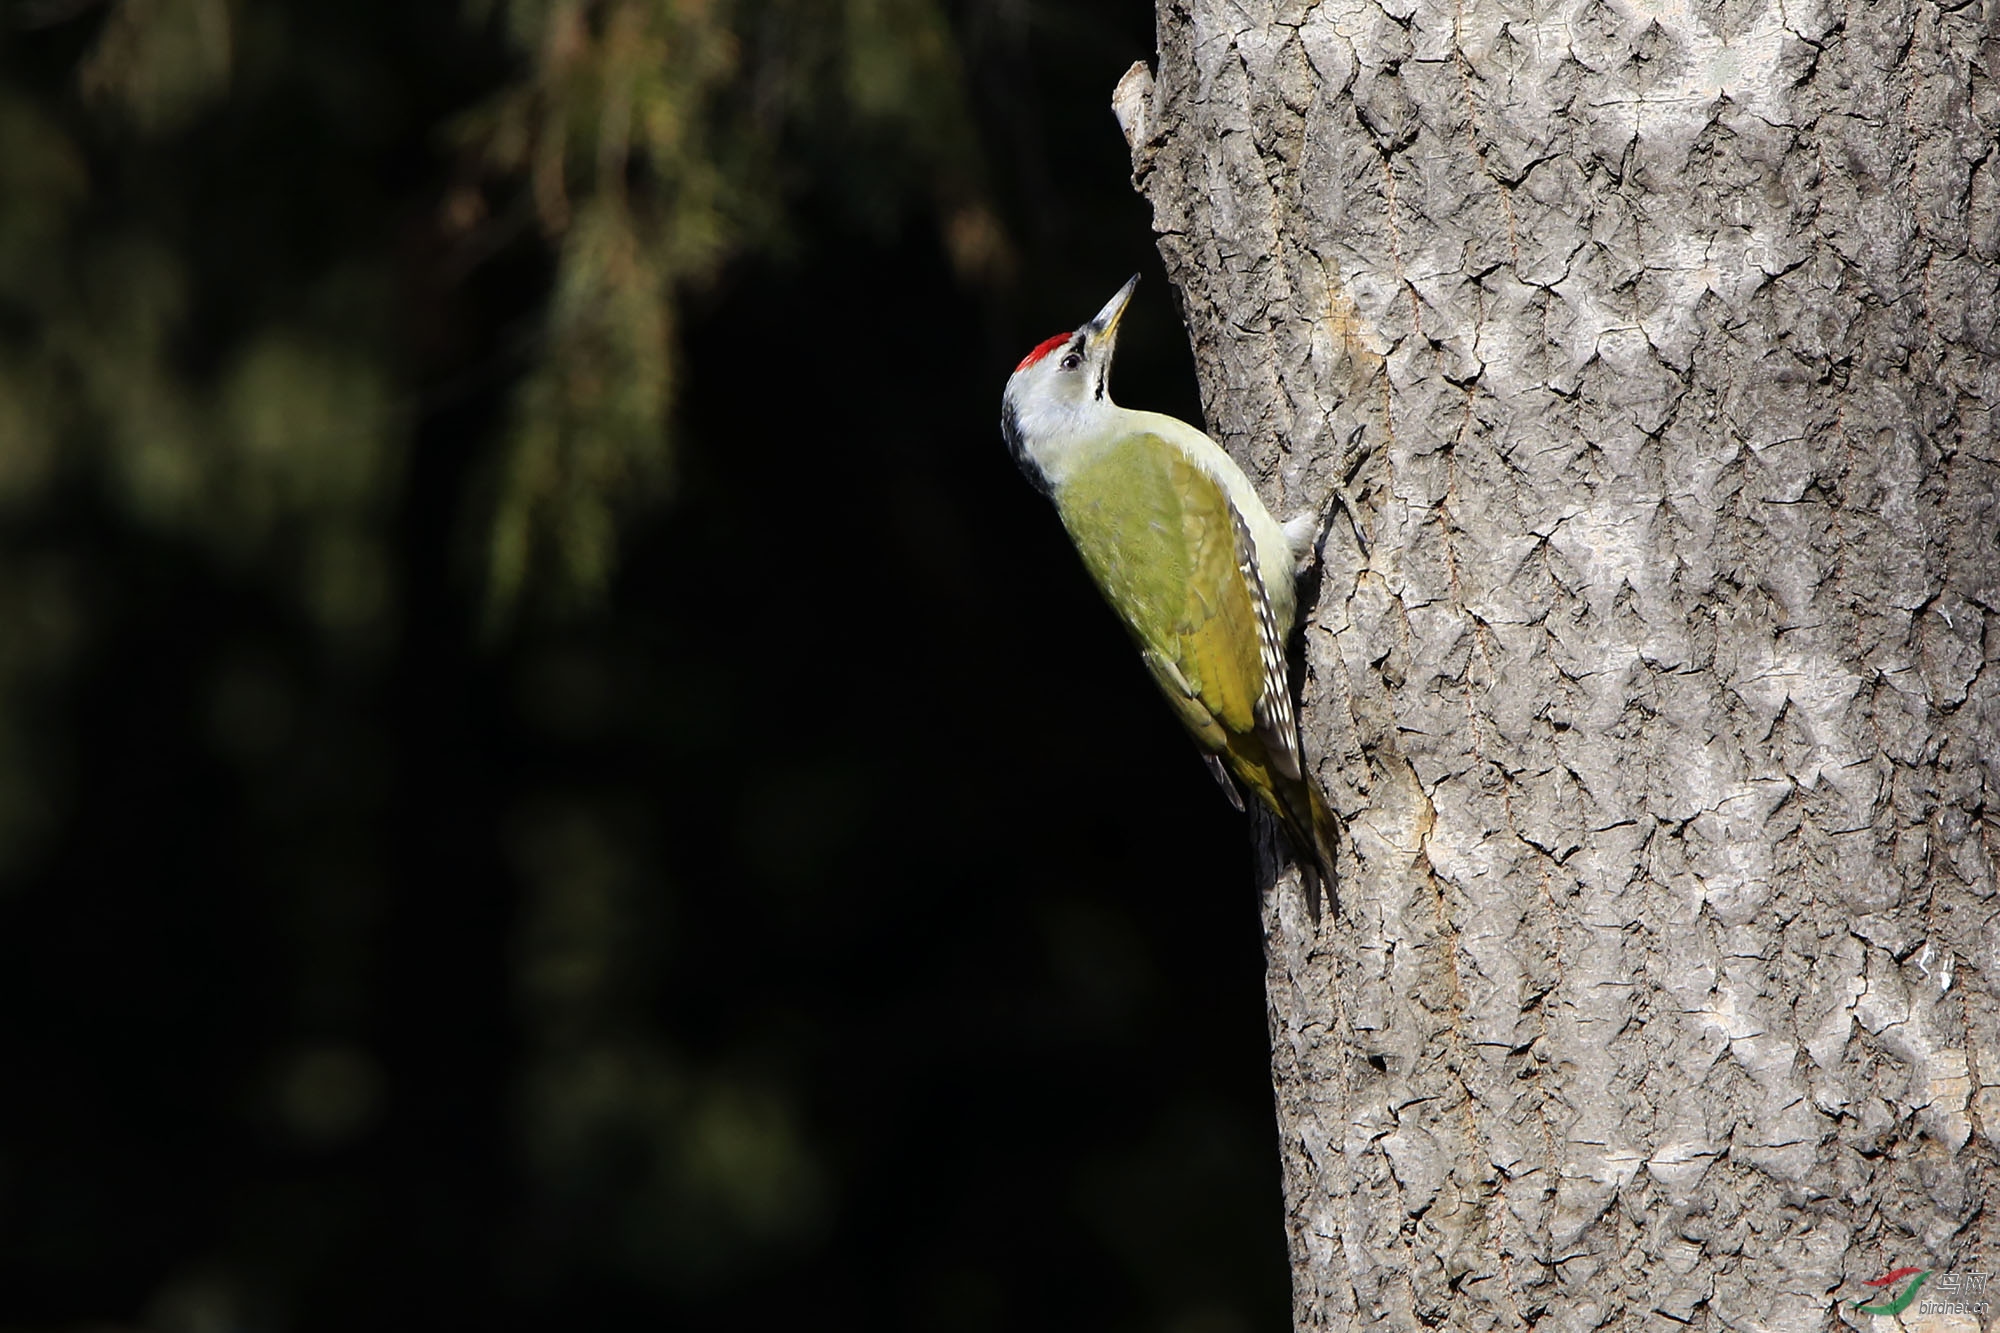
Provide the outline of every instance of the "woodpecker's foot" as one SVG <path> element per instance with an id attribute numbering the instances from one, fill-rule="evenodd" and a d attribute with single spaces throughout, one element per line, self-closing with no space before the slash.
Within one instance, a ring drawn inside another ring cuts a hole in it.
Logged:
<path id="1" fill-rule="evenodd" d="M 1365 563 L 1369 557 L 1370 549 L 1358 517 L 1358 504 L 1344 484 L 1335 483 L 1327 508 L 1322 514 L 1309 513 L 1301 514 L 1283 525 L 1288 544 L 1293 552 L 1299 577 L 1304 577 L 1319 569 L 1324 564 L 1324 547 L 1339 512 L 1345 511 L 1359 551 Z"/>
<path id="2" fill-rule="evenodd" d="M 1334 513 L 1336 509 L 1344 510 L 1348 517 L 1358 550 L 1365 563 L 1370 557 L 1370 547 L 1360 522 L 1358 505 L 1345 483 L 1335 482 L 1333 489 L 1333 494 L 1316 540 L 1313 553 L 1316 562 L 1323 562 L 1325 541 L 1334 521 Z"/>
<path id="3" fill-rule="evenodd" d="M 1340 510 L 1346 513 L 1359 553 L 1365 563 L 1370 557 L 1370 546 L 1360 520 L 1358 503 L 1349 488 L 1365 454 L 1354 447 L 1362 431 L 1358 427 L 1349 441 L 1349 451 L 1339 476 L 1334 480 L 1326 506 L 1320 514 L 1301 514 L 1284 525 L 1285 534 L 1296 558 L 1301 576 L 1323 566 L 1325 544 Z"/>

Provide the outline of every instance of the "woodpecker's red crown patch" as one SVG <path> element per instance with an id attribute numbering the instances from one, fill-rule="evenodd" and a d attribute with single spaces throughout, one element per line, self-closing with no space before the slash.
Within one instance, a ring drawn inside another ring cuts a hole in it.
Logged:
<path id="1" fill-rule="evenodd" d="M 1071 334 L 1066 332 L 1054 335 L 1036 346 L 1016 367 L 1016 373 L 1034 364 L 1070 338 Z"/>

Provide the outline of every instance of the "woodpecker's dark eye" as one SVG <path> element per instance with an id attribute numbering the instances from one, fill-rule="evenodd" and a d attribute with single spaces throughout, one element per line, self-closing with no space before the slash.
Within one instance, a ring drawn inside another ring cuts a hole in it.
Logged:
<path id="1" fill-rule="evenodd" d="M 1065 371 L 1071 371 L 1079 368 L 1082 358 L 1076 353 L 1072 352 L 1066 355 L 1061 359 L 1060 368 Z"/>

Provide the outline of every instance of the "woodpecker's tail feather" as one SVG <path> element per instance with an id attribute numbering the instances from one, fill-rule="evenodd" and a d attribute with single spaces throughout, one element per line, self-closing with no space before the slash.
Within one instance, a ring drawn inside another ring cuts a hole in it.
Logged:
<path id="1" fill-rule="evenodd" d="M 1339 841 L 1340 828 L 1337 818 L 1327 804 L 1317 784 L 1309 776 L 1305 782 L 1310 810 L 1312 839 L 1314 854 L 1312 859 L 1323 876 L 1326 896 L 1334 915 L 1339 917 L 1340 911 L 1336 873 L 1336 851 Z M 1319 893 L 1309 891 L 1309 906 L 1318 921 Z"/>
<path id="2" fill-rule="evenodd" d="M 1340 838 L 1340 824 L 1308 770 L 1295 778 L 1274 766 L 1258 735 L 1229 734 L 1219 759 L 1276 817 L 1285 839 L 1299 866 L 1313 921 L 1320 921 L 1322 885 L 1337 917 L 1340 909 L 1336 888 L 1336 851 Z"/>
<path id="3" fill-rule="evenodd" d="M 1336 917 L 1340 914 L 1336 875 L 1336 850 L 1339 838 L 1339 824 L 1313 779 L 1309 775 L 1297 781 L 1278 780 L 1277 787 L 1280 821 L 1299 865 L 1313 922 L 1320 921 L 1322 887 Z"/>
<path id="4" fill-rule="evenodd" d="M 1336 851 L 1340 838 L 1340 824 L 1308 770 L 1299 777 L 1290 777 L 1270 763 L 1257 738 L 1232 736 L 1230 748 L 1223 757 L 1226 765 L 1276 817 L 1286 842 L 1299 866 L 1313 922 L 1320 921 L 1322 885 L 1337 917 L 1340 906 L 1336 890 Z"/>

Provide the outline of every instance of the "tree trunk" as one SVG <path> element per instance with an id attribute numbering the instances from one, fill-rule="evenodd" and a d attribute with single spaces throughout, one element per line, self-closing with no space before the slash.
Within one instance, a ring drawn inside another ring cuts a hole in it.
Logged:
<path id="1" fill-rule="evenodd" d="M 1303 646 L 1306 743 L 1350 828 L 1338 915 L 1313 924 L 1291 879 L 1266 890 L 1269 1012 L 1298 1328 L 1672 1327 L 1783 1329 L 1865 1326 L 1866 1280 L 1903 1265 L 1963 1274 L 2000 1267 L 2000 907 L 1994 873 L 2000 520 L 1995 488 L 2000 289 L 2000 8 L 1978 4 L 1513 0 L 1160 0 L 1158 83 L 1136 68 L 1114 99 L 1195 346 L 1210 431 L 1255 475 L 1280 519 L 1320 505 L 1350 468 L 1367 553 L 1338 525 Z"/>

